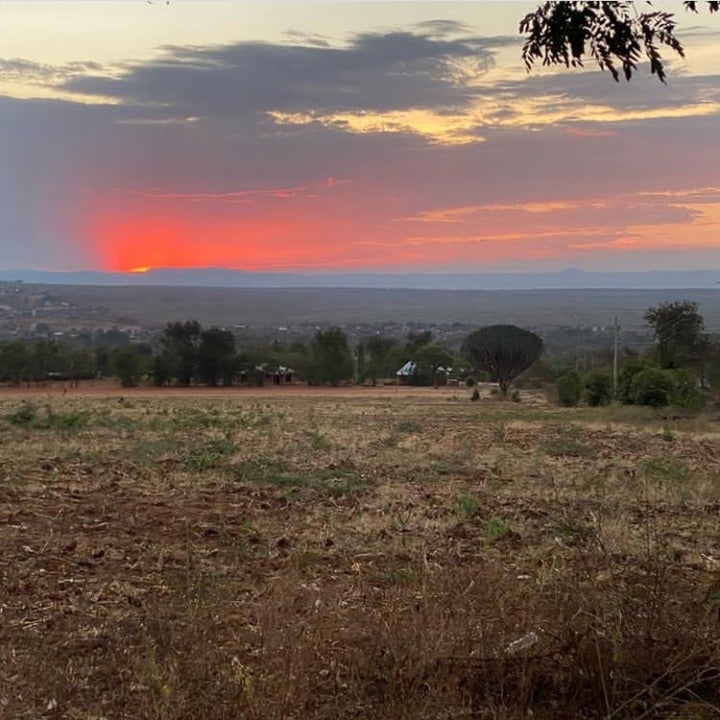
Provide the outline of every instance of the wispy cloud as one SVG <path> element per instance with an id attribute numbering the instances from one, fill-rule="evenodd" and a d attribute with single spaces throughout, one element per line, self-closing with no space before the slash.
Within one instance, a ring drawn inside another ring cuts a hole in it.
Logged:
<path id="1" fill-rule="evenodd" d="M 212 192 L 172 191 L 157 189 L 132 189 L 127 192 L 132 195 L 153 200 L 171 200 L 197 202 L 215 202 L 245 204 L 250 204 L 261 198 L 268 198 L 284 200 L 305 197 L 315 197 L 326 188 L 330 188 L 347 183 L 349 181 L 332 177 L 328 177 L 317 183 L 287 187 L 259 188 Z"/>
<path id="2" fill-rule="evenodd" d="M 289 199 L 308 194 L 308 188 L 301 186 L 296 187 L 216 192 L 171 192 L 155 190 L 130 190 L 131 194 L 150 199 L 194 201 L 206 201 L 240 203 L 250 203 L 257 198 L 268 197 L 280 199 Z"/>

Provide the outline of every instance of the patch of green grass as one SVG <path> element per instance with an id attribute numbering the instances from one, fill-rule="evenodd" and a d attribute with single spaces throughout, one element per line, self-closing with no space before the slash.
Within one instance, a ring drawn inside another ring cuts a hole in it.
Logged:
<path id="1" fill-rule="evenodd" d="M 485 534 L 487 539 L 491 544 L 497 542 L 508 536 L 510 529 L 506 522 L 497 517 L 493 517 L 487 522 Z"/>
<path id="2" fill-rule="evenodd" d="M 651 458 L 644 462 L 643 471 L 646 481 L 660 489 L 669 490 L 681 503 L 690 500 L 692 494 L 690 485 L 691 471 L 686 461 L 680 458 L 670 455 L 666 455 L 661 457 Z"/>
<path id="3" fill-rule="evenodd" d="M 11 424 L 19 426 L 28 426 L 33 424 L 37 417 L 37 407 L 29 401 L 23 400 L 16 408 L 13 412 L 7 414 L 5 417 Z"/>
<path id="4" fill-rule="evenodd" d="M 566 542 L 571 545 L 581 545 L 591 538 L 596 534 L 594 525 L 578 517 L 573 517 L 565 514 L 556 523 L 554 529 L 555 534 Z"/>
<path id="5" fill-rule="evenodd" d="M 319 432 L 315 430 L 304 429 L 303 434 L 309 441 L 311 449 L 315 451 L 329 451 L 334 447 L 332 442 Z"/>
<path id="6" fill-rule="evenodd" d="M 12 413 L 6 415 L 6 419 L 13 425 L 42 430 L 53 430 L 61 432 L 78 431 L 85 428 L 89 424 L 90 413 L 85 411 L 66 411 L 58 412 L 50 404 L 46 404 L 42 413 L 34 404 L 28 401 L 23 401 Z"/>
<path id="7" fill-rule="evenodd" d="M 231 465 L 230 470 L 237 480 L 274 488 L 289 492 L 301 489 L 313 490 L 330 497 L 342 497 L 363 489 L 370 484 L 370 480 L 355 468 L 324 468 L 318 469 L 294 468 L 281 458 L 269 457 L 260 457 Z"/>
<path id="8" fill-rule="evenodd" d="M 186 467 L 191 470 L 201 472 L 209 469 L 216 468 L 225 463 L 229 457 L 233 455 L 236 449 L 234 441 L 229 436 L 221 439 L 211 440 L 189 447 L 181 456 L 181 460 Z"/>
<path id="9" fill-rule="evenodd" d="M 419 434 L 423 432 L 424 428 L 422 423 L 416 420 L 407 419 L 399 421 L 395 425 L 395 432 L 405 435 L 414 434 Z"/>
<path id="10" fill-rule="evenodd" d="M 460 495 L 456 497 L 456 505 L 458 510 L 464 515 L 468 517 L 474 516 L 480 510 L 480 502 L 475 496 L 469 495 Z"/>
<path id="11" fill-rule="evenodd" d="M 389 571 L 387 575 L 387 582 L 394 585 L 404 585 L 410 583 L 414 575 L 412 568 L 408 567 L 402 567 L 400 568 Z"/>
<path id="12" fill-rule="evenodd" d="M 504 444 L 507 438 L 507 429 L 506 425 L 504 421 L 501 420 L 494 424 L 493 429 L 493 436 L 495 441 L 499 444 Z"/>
<path id="13" fill-rule="evenodd" d="M 596 450 L 590 446 L 572 437 L 565 436 L 549 439 L 542 444 L 542 447 L 547 454 L 553 457 L 576 457 L 593 458 L 597 456 Z"/>

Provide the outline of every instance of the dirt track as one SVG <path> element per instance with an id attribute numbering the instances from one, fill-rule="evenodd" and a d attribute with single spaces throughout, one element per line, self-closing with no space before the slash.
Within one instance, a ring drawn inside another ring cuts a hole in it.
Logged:
<path id="1" fill-rule="evenodd" d="M 59 382 L 50 384 L 15 387 L 0 387 L 0 399 L 31 398 L 51 396 L 85 397 L 192 398 L 211 398 L 220 399 L 250 397 L 280 397 L 284 395 L 324 397 L 360 398 L 419 397 L 444 399 L 450 397 L 463 397 L 471 392 L 466 387 L 439 387 L 381 386 L 376 387 L 356 386 L 328 387 L 312 387 L 305 385 L 269 386 L 257 387 L 192 387 L 184 388 L 143 386 L 135 388 L 123 388 L 114 383 L 101 381 L 85 381 L 72 388 L 69 382 Z M 491 386 L 487 386 L 488 395 Z"/>

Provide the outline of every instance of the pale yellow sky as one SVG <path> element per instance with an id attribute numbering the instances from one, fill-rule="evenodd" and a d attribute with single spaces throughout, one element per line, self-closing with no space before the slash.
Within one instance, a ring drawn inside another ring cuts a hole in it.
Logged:
<path id="1" fill-rule="evenodd" d="M 66 2 L 61 0 L 5 0 L 0 3 L 0 46 L 4 58 L 21 58 L 47 63 L 62 63 L 77 60 L 90 60 L 109 63 L 146 57 L 164 44 L 217 44 L 243 40 L 288 41 L 288 30 L 327 38 L 333 44 L 342 42 L 352 34 L 366 31 L 397 29 L 440 18 L 465 22 L 481 35 L 514 34 L 521 15 L 534 6 L 528 2 L 471 2 L 435 1 L 329 0 L 308 2 L 303 0 L 172 0 L 169 6 L 162 0 L 99 0 Z"/>
<path id="2" fill-rule="evenodd" d="M 153 57 L 163 45 L 212 45 L 251 40 L 288 43 L 299 42 L 296 33 L 322 38 L 334 45 L 342 45 L 354 34 L 371 31 L 387 31 L 413 27 L 424 21 L 446 19 L 466 24 L 473 35 L 516 35 L 519 19 L 537 5 L 533 2 L 517 1 L 394 0 L 171 0 L 169 5 L 161 0 L 0 0 L 0 58 L 26 60 L 48 65 L 59 65 L 80 60 L 111 65 Z M 698 15 L 683 12 L 678 2 L 660 2 L 656 7 L 678 11 L 677 17 L 688 52 L 688 62 L 676 60 L 666 53 L 668 60 L 685 74 L 720 73 L 720 55 L 717 51 L 716 36 L 689 32 L 693 26 L 720 28 L 720 14 L 712 16 L 705 11 Z M 23 77 L 0 77 L 0 93 L 20 97 L 58 97 L 57 91 L 45 85 L 27 85 Z M 524 74 L 519 55 L 521 39 L 518 35 L 518 46 L 501 49 L 497 56 L 497 72 Z M 544 72 L 537 66 L 535 74 Z"/>

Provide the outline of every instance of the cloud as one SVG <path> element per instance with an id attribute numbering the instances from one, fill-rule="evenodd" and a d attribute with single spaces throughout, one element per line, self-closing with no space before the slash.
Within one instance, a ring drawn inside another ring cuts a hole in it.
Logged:
<path id="1" fill-rule="evenodd" d="M 336 112 L 371 109 L 381 111 L 427 108 L 460 107 L 467 103 L 466 83 L 492 65 L 495 51 L 505 40 L 477 38 L 450 39 L 408 32 L 360 33 L 348 45 L 332 47 L 315 43 L 282 45 L 257 42 L 245 42 L 219 47 L 165 47 L 158 58 L 126 67 L 114 77 L 99 75 L 70 78 L 64 85 L 65 90 L 81 94 L 111 96 L 124 103 L 168 107 L 181 114 L 201 116 L 220 112 L 240 115 L 278 110 L 286 112 Z"/>
<path id="2" fill-rule="evenodd" d="M 268 243 L 279 249 L 272 260 L 306 267 L 398 264 L 410 256 L 432 268 L 455 263 L 467 268 L 508 257 L 552 257 L 623 249 L 626 239 L 640 237 L 645 251 L 655 242 L 677 243 L 687 229 L 689 247 L 708 246 L 720 227 L 717 170 L 720 165 L 717 125 L 718 81 L 714 76 L 684 78 L 668 90 L 657 84 L 617 85 L 599 73 L 567 73 L 509 79 L 495 63 L 508 38 L 476 38 L 460 25 L 439 20 L 408 31 L 357 35 L 342 45 L 312 36 L 293 36 L 291 45 L 245 42 L 219 47 L 166 47 L 153 59 L 104 69 L 85 63 L 58 68 L 9 59 L 0 68 L 61 91 L 65 101 L 0 98 L 0 131 L 4 161 L 0 173 L 0 231 L 6 264 L 21 264 L 36 256 L 70 269 L 96 261 L 134 268 L 172 261 L 174 246 L 198 263 L 203 252 L 189 252 L 202 239 L 216 263 L 226 257 L 261 268 Z M 106 98 L 114 104 L 82 104 L 89 96 Z M 151 252 L 152 237 L 165 244 Z"/>
<path id="3" fill-rule="evenodd" d="M 60 65 L 44 64 L 18 58 L 6 59 L 0 58 L 0 80 L 7 81 L 41 85 L 55 85 L 84 74 L 92 72 L 96 73 L 105 71 L 106 67 L 99 63 L 88 61 L 78 61 Z"/>
<path id="4" fill-rule="evenodd" d="M 279 187 L 248 189 L 213 192 L 169 191 L 146 189 L 140 189 L 128 190 L 130 194 L 145 198 L 157 200 L 170 200 L 200 202 L 213 202 L 251 204 L 257 200 L 267 198 L 284 200 L 307 197 L 316 197 L 318 193 L 339 185 L 343 185 L 346 181 L 332 177 L 328 177 L 312 186 L 303 185 L 291 187 Z"/>

